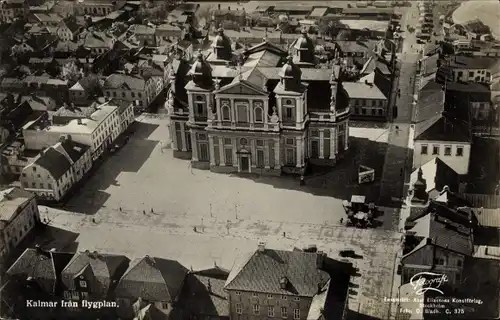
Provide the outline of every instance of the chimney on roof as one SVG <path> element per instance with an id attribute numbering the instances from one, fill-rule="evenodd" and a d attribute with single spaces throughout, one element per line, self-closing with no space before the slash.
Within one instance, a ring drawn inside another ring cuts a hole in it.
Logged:
<path id="1" fill-rule="evenodd" d="M 282 290 L 286 290 L 288 283 L 288 278 L 286 277 L 282 277 L 280 280 L 280 287 Z"/>
<path id="2" fill-rule="evenodd" d="M 322 251 L 317 251 L 316 256 L 316 264 L 318 269 L 323 269 L 324 265 L 324 262 L 326 254 Z"/>
<path id="3" fill-rule="evenodd" d="M 228 7 L 228 11 L 231 11 L 231 7 L 229 5 Z"/>
<path id="4" fill-rule="evenodd" d="M 35 247 L 37 253 L 40 254 L 42 251 L 40 245 L 36 244 Z"/>
<path id="5" fill-rule="evenodd" d="M 93 258 L 97 259 L 98 257 L 99 259 L 99 255 L 97 251 L 93 251 Z"/>
<path id="6" fill-rule="evenodd" d="M 145 255 L 147 256 L 145 257 L 148 264 L 152 265 L 153 266 L 155 265 L 155 261 L 153 257 L 150 257 L 149 255 Z"/>
<path id="7" fill-rule="evenodd" d="M 80 118 L 77 119 L 77 124 L 80 125 L 82 125 L 82 119 Z"/>
<path id="8" fill-rule="evenodd" d="M 265 243 L 263 242 L 259 242 L 258 245 L 258 252 L 262 252 L 261 253 L 265 252 Z"/>
<path id="9" fill-rule="evenodd" d="M 448 186 L 446 185 L 442 188 L 442 192 L 440 193 L 449 192 L 450 191 Z"/>
<path id="10" fill-rule="evenodd" d="M 221 4 L 219 2 L 218 6 L 218 10 L 221 10 Z"/>
<path id="11" fill-rule="evenodd" d="M 426 243 L 427 245 L 431 245 L 432 243 L 432 239 L 430 238 L 426 238 Z"/>

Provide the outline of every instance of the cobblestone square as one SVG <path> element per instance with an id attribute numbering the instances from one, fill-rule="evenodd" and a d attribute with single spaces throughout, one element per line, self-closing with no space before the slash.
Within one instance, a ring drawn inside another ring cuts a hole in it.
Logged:
<path id="1" fill-rule="evenodd" d="M 383 298 L 391 295 L 395 254 L 399 247 L 400 234 L 380 229 L 358 229 L 339 226 L 339 219 L 345 216 L 341 198 L 332 190 L 311 186 L 301 187 L 298 180 L 285 177 L 270 178 L 233 176 L 191 169 L 188 161 L 174 159 L 169 148 L 168 127 L 163 119 L 144 118 L 126 146 L 105 162 L 87 183 L 82 191 L 67 204 L 66 211 L 47 208 L 41 208 L 42 219 L 46 216 L 54 227 L 78 233 L 77 239 L 59 240 L 44 244 L 47 248 L 90 250 L 125 254 L 132 258 L 146 255 L 167 257 L 178 260 L 188 267 L 199 268 L 209 267 L 215 264 L 230 269 L 235 260 L 254 251 L 259 241 L 264 241 L 269 248 L 282 249 L 302 248 L 314 244 L 333 258 L 340 259 L 339 250 L 352 249 L 359 255 L 358 259 L 350 259 L 359 271 L 352 279 L 349 304 L 351 310 L 372 316 L 387 315 L 389 306 L 383 305 Z M 382 144 L 387 131 L 383 128 L 363 129 L 357 128 L 350 133 L 366 142 L 375 136 Z"/>

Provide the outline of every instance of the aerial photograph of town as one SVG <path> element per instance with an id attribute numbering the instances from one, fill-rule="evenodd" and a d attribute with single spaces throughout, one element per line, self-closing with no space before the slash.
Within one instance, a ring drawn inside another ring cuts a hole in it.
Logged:
<path id="1" fill-rule="evenodd" d="M 500 0 L 279 1 L 87 0 L 0 0 L 0 320 L 349 320 L 500 319 Z"/>

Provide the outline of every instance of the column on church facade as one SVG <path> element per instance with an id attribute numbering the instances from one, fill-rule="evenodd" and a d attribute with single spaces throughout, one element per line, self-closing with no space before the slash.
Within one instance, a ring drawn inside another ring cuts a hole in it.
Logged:
<path id="1" fill-rule="evenodd" d="M 324 157 L 324 133 L 323 129 L 319 129 L 319 140 L 320 138 L 319 145 L 319 159 L 323 159 Z"/>
<path id="2" fill-rule="evenodd" d="M 336 157 L 336 140 L 337 140 L 336 136 L 336 132 L 335 128 L 330 128 L 330 159 L 335 159 Z"/>
<path id="3" fill-rule="evenodd" d="M 234 98 L 231 98 L 230 100 L 230 104 L 231 120 L 231 125 L 236 125 L 236 112 L 234 102 Z"/>
<path id="4" fill-rule="evenodd" d="M 196 134 L 197 133 L 193 132 L 191 134 L 191 138 L 192 156 L 192 160 L 194 161 L 198 161 L 198 147 L 197 143 Z"/>
<path id="5" fill-rule="evenodd" d="M 267 140 L 264 140 L 265 144 L 264 145 L 264 165 L 266 169 L 270 169 L 270 163 L 271 147 Z"/>
<path id="6" fill-rule="evenodd" d="M 275 164 L 275 169 L 279 169 L 281 167 L 280 154 L 280 150 L 279 139 L 276 139 L 275 142 L 274 146 Z"/>
<path id="7" fill-rule="evenodd" d="M 348 148 L 349 138 L 349 129 L 347 121 L 345 124 L 345 150 L 349 149 Z"/>
<path id="8" fill-rule="evenodd" d="M 170 127 L 170 133 L 172 146 L 173 150 L 178 150 L 177 134 L 176 131 L 176 122 L 171 122 Z"/>
<path id="9" fill-rule="evenodd" d="M 208 144 L 210 155 L 210 165 L 212 166 L 216 165 L 215 160 L 215 151 L 214 138 L 213 136 L 209 136 L 209 146 Z"/>
<path id="10" fill-rule="evenodd" d="M 237 147 L 237 139 L 238 138 L 234 137 L 232 139 L 232 144 L 233 164 L 231 165 L 235 166 L 238 166 Z"/>
<path id="11" fill-rule="evenodd" d="M 218 123 L 221 123 L 222 119 L 221 110 L 221 106 L 220 99 L 218 96 L 216 99 L 216 105 L 217 119 Z"/>
<path id="12" fill-rule="evenodd" d="M 254 167 L 256 166 L 257 162 L 257 157 L 256 152 L 257 154 L 256 145 L 256 141 L 254 138 L 250 138 L 250 150 L 249 150 L 251 153 L 251 166 Z"/>
<path id="13" fill-rule="evenodd" d="M 180 123 L 181 133 L 181 145 L 179 149 L 181 149 L 183 151 L 187 151 L 187 144 L 186 140 L 185 127 L 184 123 Z M 191 139 L 193 139 L 192 137 Z"/>
<path id="14" fill-rule="evenodd" d="M 297 161 L 296 167 L 301 167 L 302 165 L 302 138 L 297 138 L 296 141 L 296 163 Z"/>
<path id="15" fill-rule="evenodd" d="M 224 144 L 223 137 L 219 137 L 219 150 L 220 166 L 225 166 L 224 146 Z"/>

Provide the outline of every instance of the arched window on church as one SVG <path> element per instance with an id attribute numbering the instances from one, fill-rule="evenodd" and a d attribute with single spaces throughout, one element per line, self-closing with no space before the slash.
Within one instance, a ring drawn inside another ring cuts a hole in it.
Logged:
<path id="1" fill-rule="evenodd" d="M 223 106 L 222 107 L 222 120 L 225 121 L 230 121 L 230 113 L 229 106 L 225 105 Z"/>
<path id="2" fill-rule="evenodd" d="M 263 123 L 263 109 L 260 107 L 255 107 L 254 112 L 255 117 L 254 118 L 255 122 L 261 123 L 262 121 Z"/>

